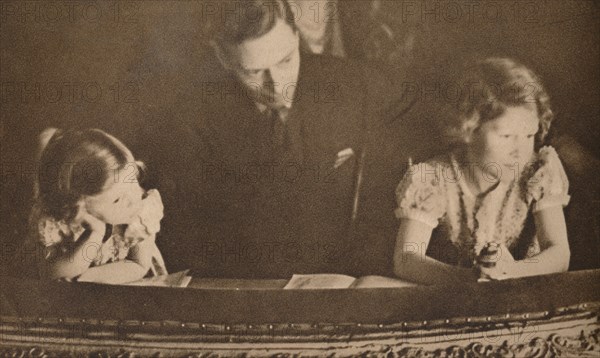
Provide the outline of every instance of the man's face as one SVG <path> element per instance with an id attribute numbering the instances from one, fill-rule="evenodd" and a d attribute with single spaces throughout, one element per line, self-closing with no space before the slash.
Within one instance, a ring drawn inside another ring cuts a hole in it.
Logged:
<path id="1" fill-rule="evenodd" d="M 238 45 L 226 45 L 219 57 L 223 65 L 234 72 L 238 78 L 246 87 L 248 95 L 255 101 L 273 108 L 291 107 L 300 66 L 299 41 L 298 34 L 282 19 L 277 19 L 275 26 L 269 32 L 258 38 L 247 40 Z"/>

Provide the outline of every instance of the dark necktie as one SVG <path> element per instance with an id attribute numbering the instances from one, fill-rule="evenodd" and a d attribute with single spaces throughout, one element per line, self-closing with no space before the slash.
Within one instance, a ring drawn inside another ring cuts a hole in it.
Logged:
<path id="1" fill-rule="evenodd" d="M 270 109 L 270 118 L 272 125 L 272 142 L 273 158 L 276 162 L 280 162 L 285 160 L 288 152 L 290 148 L 290 138 L 289 129 L 287 124 L 285 120 L 282 116 L 283 113 L 276 109 Z"/>

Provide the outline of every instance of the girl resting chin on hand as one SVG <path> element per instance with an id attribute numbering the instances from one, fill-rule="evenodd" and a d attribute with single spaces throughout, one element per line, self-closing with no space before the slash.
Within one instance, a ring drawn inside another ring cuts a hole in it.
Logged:
<path id="1" fill-rule="evenodd" d="M 42 278 L 118 284 L 138 280 L 148 275 L 161 275 L 167 273 L 162 256 L 155 242 L 163 214 L 163 206 L 158 190 L 144 191 L 139 185 L 137 176 L 140 172 L 141 163 L 135 161 L 131 152 L 116 138 L 98 129 L 59 131 L 50 129 L 43 132 L 41 137 L 43 144 L 36 186 L 36 200 L 30 217 L 31 229 L 30 238 L 42 247 L 43 258 L 39 264 Z"/>

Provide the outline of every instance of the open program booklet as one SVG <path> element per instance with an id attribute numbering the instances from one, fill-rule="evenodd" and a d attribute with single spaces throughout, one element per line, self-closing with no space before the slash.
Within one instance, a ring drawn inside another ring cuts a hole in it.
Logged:
<path id="1" fill-rule="evenodd" d="M 186 275 L 190 270 L 186 270 L 166 275 L 155 276 L 131 282 L 126 283 L 123 285 L 140 286 L 168 287 L 187 287 L 193 277 Z"/>
<path id="2" fill-rule="evenodd" d="M 407 287 L 416 286 L 417 284 L 410 282 L 382 276 L 365 276 L 358 278 L 346 275 L 336 274 L 311 274 L 305 275 L 295 274 L 283 289 L 332 289 L 355 288 L 374 288 L 397 287 Z"/>

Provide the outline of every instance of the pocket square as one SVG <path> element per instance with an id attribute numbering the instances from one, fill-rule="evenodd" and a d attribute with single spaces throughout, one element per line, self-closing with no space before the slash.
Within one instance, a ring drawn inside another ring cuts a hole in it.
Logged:
<path id="1" fill-rule="evenodd" d="M 354 152 L 352 148 L 346 148 L 337 153 L 336 158 L 334 165 L 334 169 L 336 169 L 339 167 L 350 158 L 354 156 Z"/>

